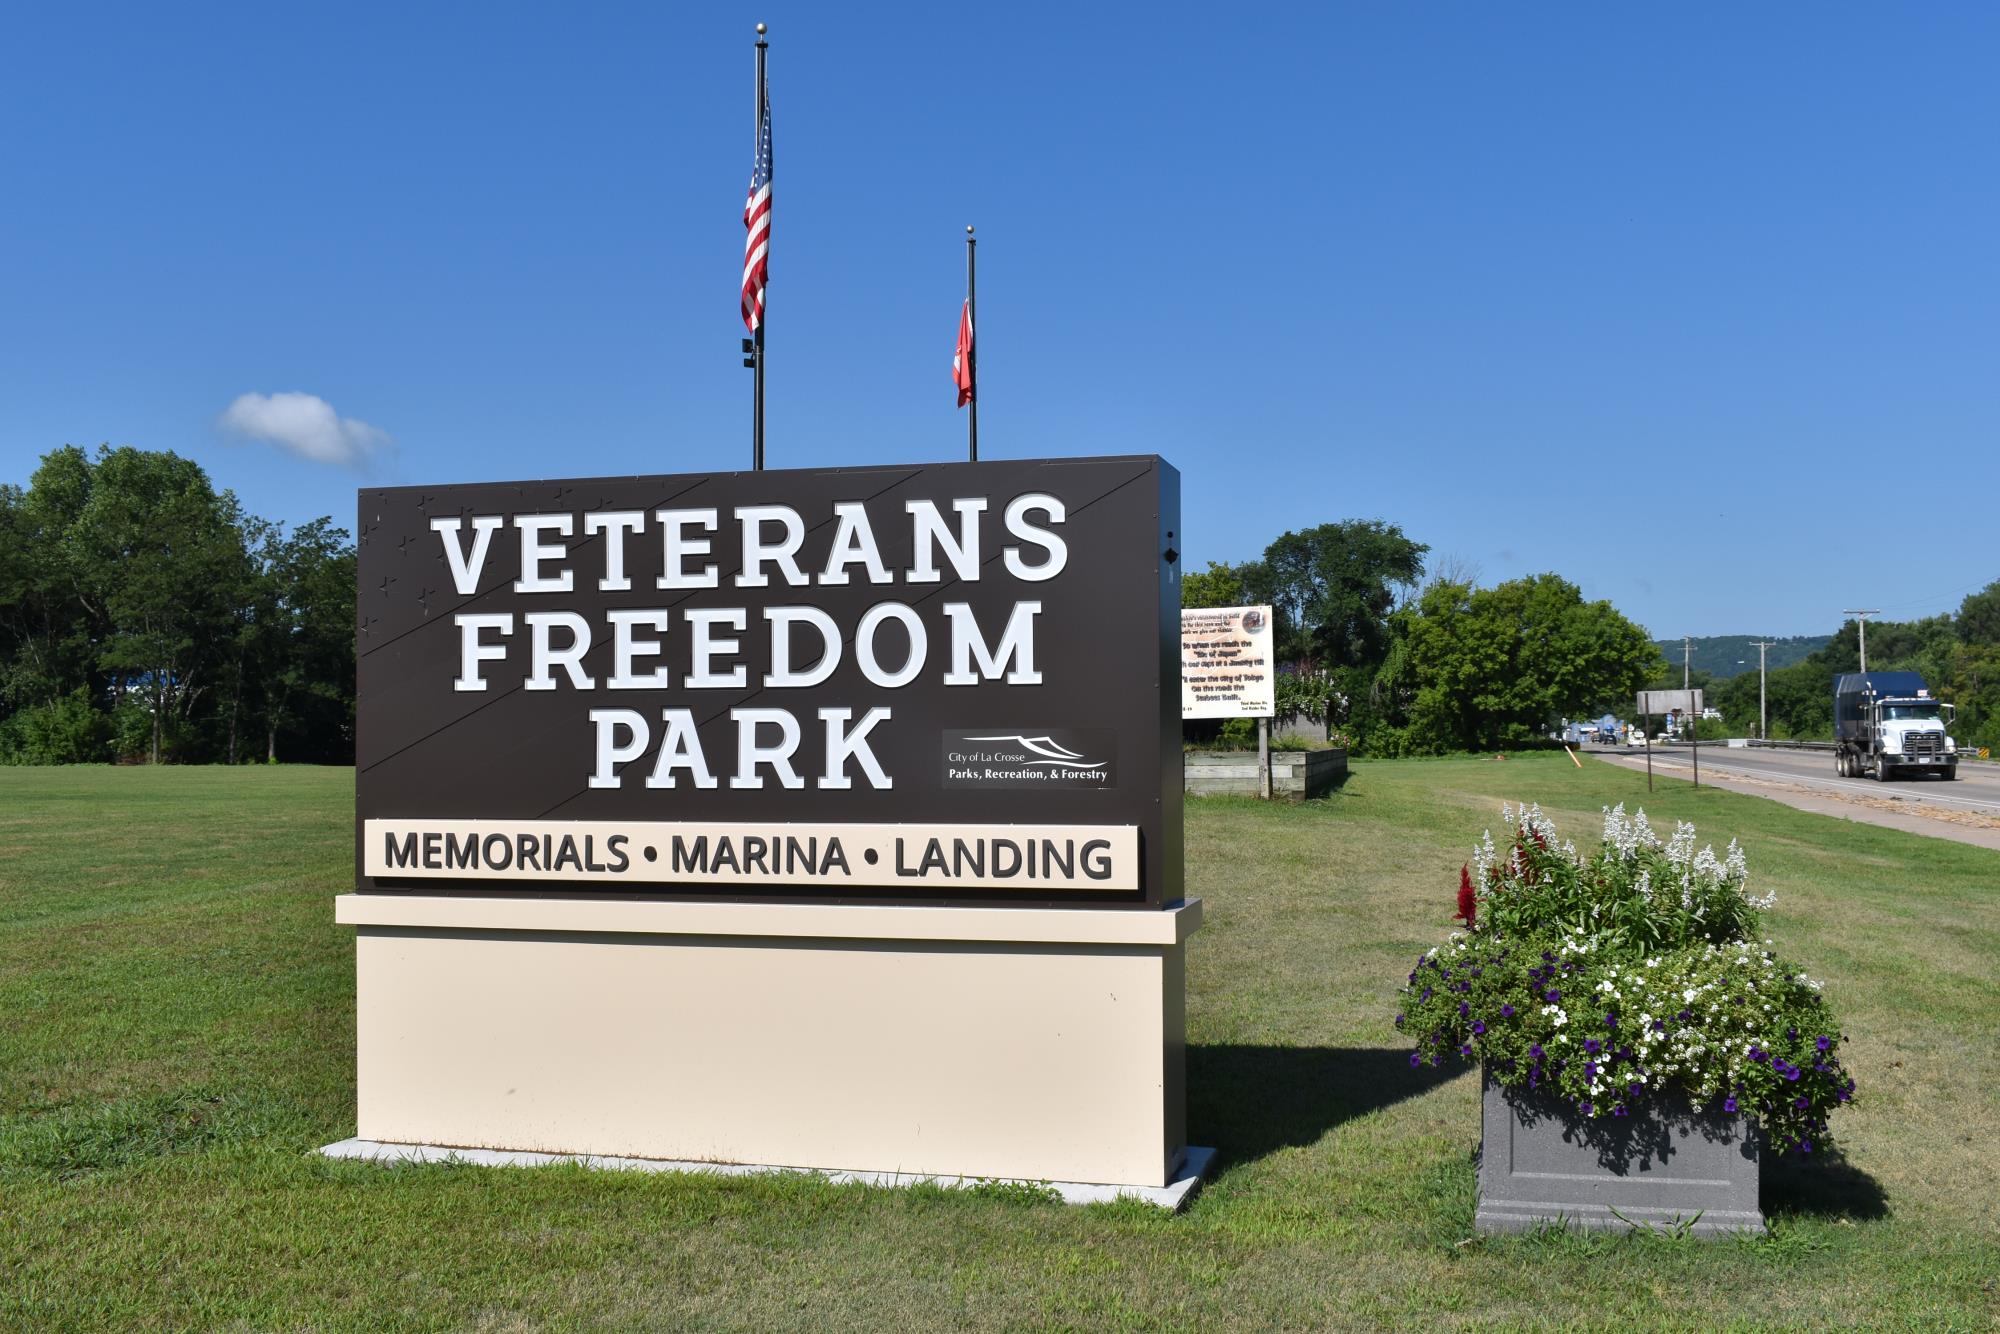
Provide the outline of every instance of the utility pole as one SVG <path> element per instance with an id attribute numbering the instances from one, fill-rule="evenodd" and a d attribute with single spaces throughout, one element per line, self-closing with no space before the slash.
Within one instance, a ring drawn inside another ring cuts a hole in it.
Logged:
<path id="1" fill-rule="evenodd" d="M 1845 609 L 1842 614 L 1856 617 L 1858 624 L 1859 646 L 1859 671 L 1866 674 L 1865 624 L 1868 616 L 1878 614 L 1881 609 Z"/>
<path id="2" fill-rule="evenodd" d="M 1691 688 L 1691 637 L 1684 636 L 1684 677 L 1683 686 L 1684 690 Z"/>
<path id="3" fill-rule="evenodd" d="M 1772 641 L 1754 641 L 1760 652 L 1760 718 L 1758 740 L 1767 740 L 1766 663 L 1766 650 L 1772 645 Z"/>

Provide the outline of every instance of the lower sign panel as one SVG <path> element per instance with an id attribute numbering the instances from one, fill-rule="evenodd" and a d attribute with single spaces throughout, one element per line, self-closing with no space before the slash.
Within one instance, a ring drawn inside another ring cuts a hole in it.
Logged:
<path id="1" fill-rule="evenodd" d="M 814 885 L 833 893 L 849 888 L 1016 889 L 1024 892 L 1130 890 L 1140 887 L 1138 828 L 1127 825 L 748 824 L 728 823 L 368 819 L 363 833 L 365 875 L 391 880 L 428 879 L 731 885 Z"/>

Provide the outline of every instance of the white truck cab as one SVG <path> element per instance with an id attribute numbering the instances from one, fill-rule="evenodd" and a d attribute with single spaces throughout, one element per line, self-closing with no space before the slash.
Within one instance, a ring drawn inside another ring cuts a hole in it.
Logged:
<path id="1" fill-rule="evenodd" d="M 1947 732 L 1953 706 L 1934 699 L 1918 674 L 1911 672 L 1849 673 L 1835 678 L 1835 721 L 1838 773 L 1851 777 L 1871 774 L 1879 781 L 1887 782 L 1903 773 L 1933 771 L 1948 779 L 1955 779 L 1958 757 L 1955 741 Z"/>

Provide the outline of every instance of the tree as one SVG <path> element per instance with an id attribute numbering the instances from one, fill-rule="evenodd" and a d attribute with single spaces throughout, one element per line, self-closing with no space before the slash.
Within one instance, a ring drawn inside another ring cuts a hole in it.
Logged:
<path id="1" fill-rule="evenodd" d="M 1184 609 L 1217 608 L 1244 605 L 1246 597 L 1243 581 L 1237 568 L 1210 561 L 1205 571 L 1186 574 L 1183 578 L 1181 604 Z"/>
<path id="2" fill-rule="evenodd" d="M 354 554 L 346 534 L 323 518 L 290 533 L 245 515 L 230 492 L 216 490 L 198 464 L 169 453 L 103 447 L 94 456 L 69 445 L 45 455 L 25 489 L 0 484 L 0 763 L 63 763 L 143 754 L 157 761 L 237 758 L 242 736 L 261 726 L 267 758 L 282 745 L 302 759 L 341 762 L 352 753 Z"/>
<path id="3" fill-rule="evenodd" d="M 1963 643 L 1975 645 L 2000 646 L 2000 580 L 1996 580 L 1981 590 L 1967 596 L 1962 602 L 1956 621 L 1956 634 Z"/>
<path id="4" fill-rule="evenodd" d="M 280 525 L 263 525 L 254 558 L 249 623 L 245 629 L 246 659 L 252 663 L 262 695 L 266 762 L 277 760 L 279 736 L 286 726 L 311 712 L 325 728 L 351 743 L 354 669 L 355 557 L 346 532 L 323 516 L 286 533 Z"/>
<path id="5" fill-rule="evenodd" d="M 1441 580 L 1425 589 L 1414 605 L 1397 616 L 1405 651 L 1391 655 L 1408 720 L 1401 747 L 1423 753 L 1489 748 L 1548 735 L 1564 718 L 1592 716 L 1622 706 L 1660 666 L 1659 654 L 1645 632 L 1604 601 L 1585 602 L 1577 586 L 1553 574 L 1543 574 L 1481 589 Z"/>
<path id="6" fill-rule="evenodd" d="M 113 676 L 118 694 L 135 696 L 151 716 L 149 757 L 157 764 L 169 748 L 180 753 L 192 739 L 187 726 L 196 707 L 214 687 L 222 656 L 218 650 L 232 620 L 232 597 L 242 586 L 246 567 L 241 511 L 231 492 L 216 493 L 199 465 L 170 453 L 124 448 L 102 451 L 92 468 L 89 498 L 78 517 L 69 546 L 75 574 L 91 602 L 102 607 L 110 628 L 99 653 L 99 665 Z"/>
<path id="7" fill-rule="evenodd" d="M 1267 548 L 1262 559 L 1240 570 L 1245 592 L 1252 600 L 1270 602 L 1278 616 L 1278 657 L 1289 662 L 1308 662 L 1325 669 L 1373 668 L 1380 663 L 1388 643 L 1388 614 L 1421 577 L 1427 545 L 1408 540 L 1399 527 L 1379 520 L 1355 520 L 1285 533 Z"/>

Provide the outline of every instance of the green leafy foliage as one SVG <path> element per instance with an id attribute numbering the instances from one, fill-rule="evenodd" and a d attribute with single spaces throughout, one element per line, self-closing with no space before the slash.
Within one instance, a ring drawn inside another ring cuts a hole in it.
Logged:
<path id="1" fill-rule="evenodd" d="M 69 445 L 44 457 L 26 489 L 0 486 L 0 758 L 19 763 L 63 763 L 125 759 L 232 762 L 248 756 L 251 736 L 261 733 L 265 758 L 276 758 L 283 737 L 292 758 L 343 761 L 352 755 L 354 555 L 346 534 L 322 518 L 290 532 L 245 515 L 232 493 L 216 491 L 199 465 L 171 453 L 104 447 L 95 457 Z"/>
<path id="2" fill-rule="evenodd" d="M 1577 586 L 1550 573 L 1482 589 L 1454 582 L 1435 582 L 1394 618 L 1400 651 L 1386 656 L 1372 696 L 1384 727 L 1363 737 L 1371 751 L 1401 754 L 1436 754 L 1456 750 L 1489 749 L 1543 738 L 1565 717 L 1592 716 L 1625 702 L 1657 665 L 1657 653 L 1643 631 L 1604 601 L 1586 602 Z"/>
<path id="3" fill-rule="evenodd" d="M 1601 845 L 1587 857 L 1564 841 L 1537 807 L 1503 811 L 1510 840 L 1499 848 L 1488 833 L 1461 874 L 1457 915 L 1467 928 L 1421 956 L 1407 978 L 1397 1022 L 1415 1041 L 1411 1065 L 1436 1065 L 1453 1058 L 1478 1061 L 1502 1084 L 1556 1096 L 1585 1118 L 1624 1118 L 1667 1089 L 1727 1113 L 1754 1115 L 1773 1146 L 1803 1155 L 1825 1150 L 1828 1113 L 1851 1099 L 1855 1085 L 1839 1060 L 1842 1036 L 1817 983 L 1754 940 L 1760 910 L 1772 901 L 1747 894 L 1744 855 L 1733 841 L 1723 857 L 1697 845 L 1694 827 L 1683 822 L 1663 844 L 1642 813 L 1628 820 L 1621 806 L 1606 810 Z"/>
<path id="4" fill-rule="evenodd" d="M 1242 578 L 1235 568 L 1210 560 L 1206 570 L 1185 574 L 1181 586 L 1183 608 L 1192 609 L 1217 608 L 1245 605 L 1246 599 Z"/>

